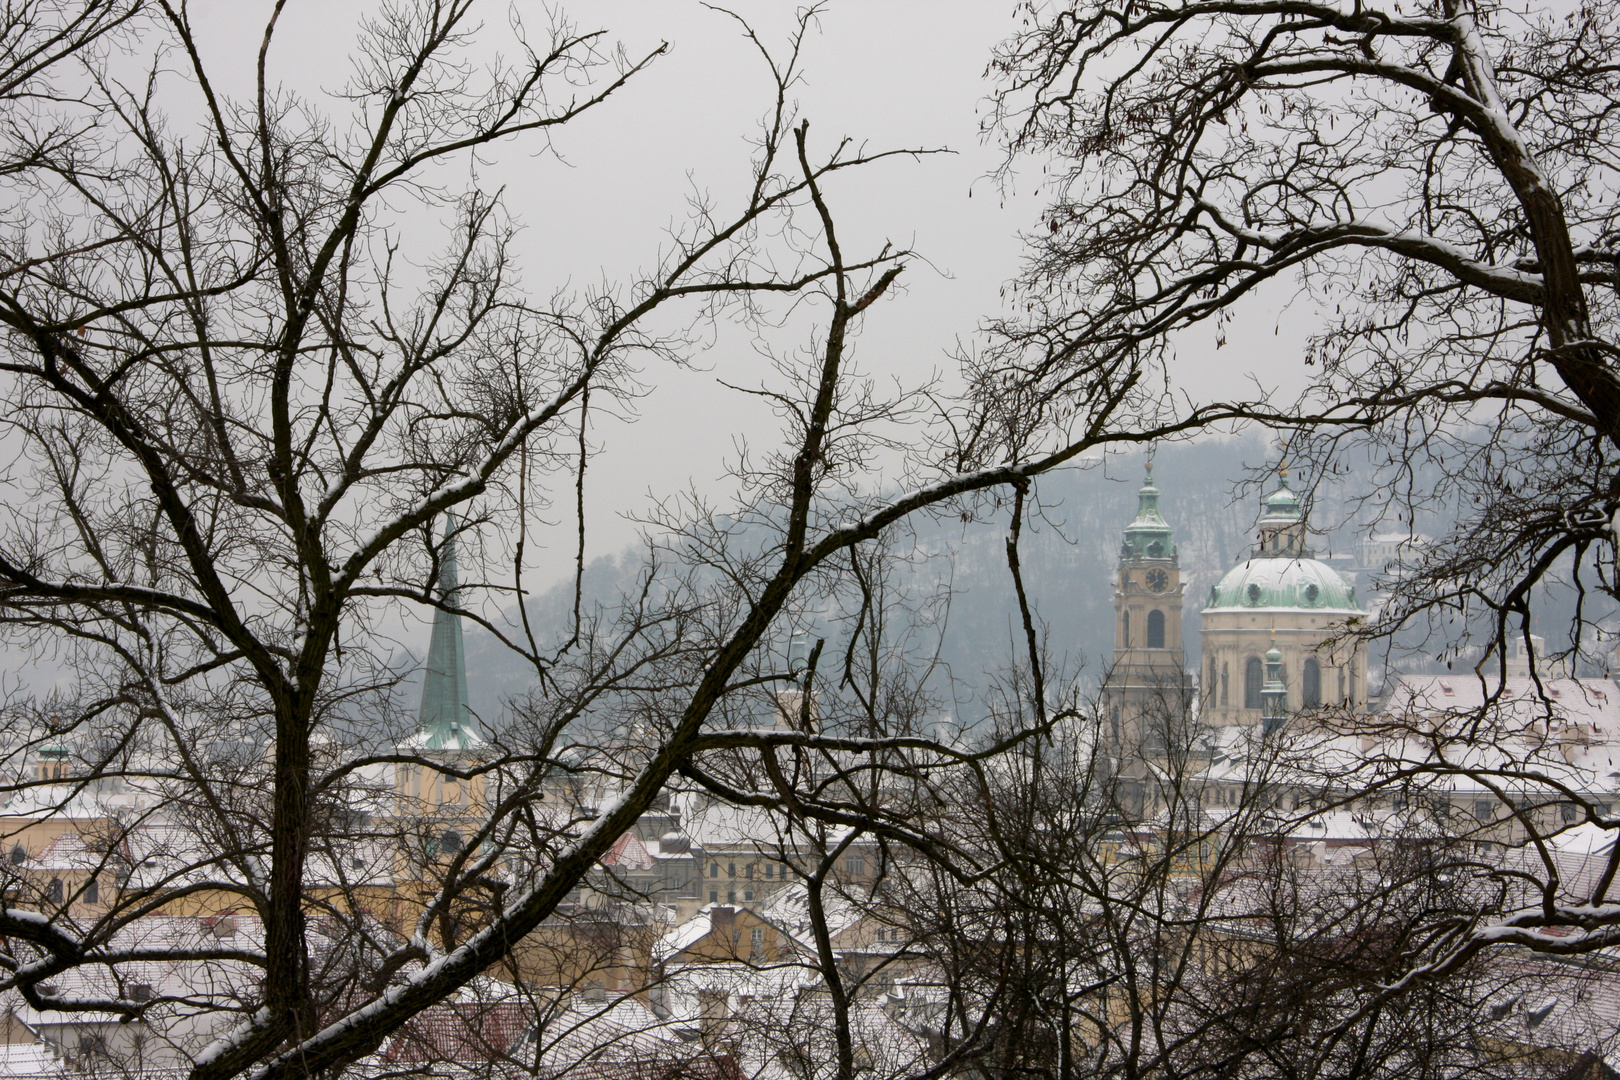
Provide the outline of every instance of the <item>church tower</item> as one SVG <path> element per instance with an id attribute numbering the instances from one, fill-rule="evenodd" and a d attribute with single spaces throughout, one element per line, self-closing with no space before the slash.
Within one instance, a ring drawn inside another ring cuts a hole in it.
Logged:
<path id="1" fill-rule="evenodd" d="M 399 746 L 400 751 L 451 769 L 463 769 L 477 760 L 482 742 L 471 723 L 462 628 L 459 614 L 436 608 L 424 673 L 418 731 Z M 482 803 L 483 777 L 460 778 L 440 769 L 408 762 L 397 767 L 396 784 L 403 814 L 438 819 L 456 819 L 476 816 Z M 438 585 L 440 597 L 448 604 L 455 604 L 459 590 L 453 517 L 446 522 Z"/>
<path id="2" fill-rule="evenodd" d="M 1121 749 L 1162 747 L 1167 723 L 1181 719 L 1190 704 L 1191 681 L 1185 667 L 1182 639 L 1183 584 L 1173 534 L 1159 507 L 1159 490 L 1153 483 L 1151 460 L 1147 465 L 1145 482 L 1138 492 L 1139 505 L 1135 519 L 1125 528 L 1114 589 L 1115 635 L 1113 662 L 1104 684 L 1104 705 L 1113 739 Z"/>

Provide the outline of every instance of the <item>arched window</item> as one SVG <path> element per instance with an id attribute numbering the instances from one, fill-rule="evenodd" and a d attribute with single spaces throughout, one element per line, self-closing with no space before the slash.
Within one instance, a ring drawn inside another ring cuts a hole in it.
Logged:
<path id="1" fill-rule="evenodd" d="M 86 884 L 83 895 L 83 901 L 88 904 L 95 904 L 99 903 L 99 877 L 91 877 Z"/>
<path id="2" fill-rule="evenodd" d="M 52 878 L 48 887 L 48 900 L 52 903 L 61 903 L 63 898 L 63 881 L 59 878 Z"/>
<path id="3" fill-rule="evenodd" d="M 447 855 L 452 855 L 461 849 L 463 842 L 459 833 L 453 829 L 443 832 L 439 842 L 441 852 Z"/>
<path id="4" fill-rule="evenodd" d="M 1128 610 L 1123 613 L 1123 648 L 1130 648 L 1131 644 L 1130 635 L 1130 625 L 1129 612 Z"/>
<path id="5" fill-rule="evenodd" d="M 1155 609 L 1148 613 L 1147 622 L 1147 647 L 1151 649 L 1165 649 L 1165 617 L 1163 611 Z"/>
<path id="6" fill-rule="evenodd" d="M 1319 663 L 1315 658 L 1310 658 L 1305 661 L 1303 670 L 1302 707 L 1307 709 L 1320 707 L 1322 703 L 1321 674 Z"/>
<path id="7" fill-rule="evenodd" d="M 1165 648 L 1165 611 L 1154 609 L 1147 613 L 1147 648 L 1154 649 L 1160 649 Z"/>
<path id="8" fill-rule="evenodd" d="M 1262 661 L 1257 657 L 1250 657 L 1245 666 L 1244 689 L 1244 709 L 1260 709 L 1262 705 L 1263 668 Z"/>
<path id="9" fill-rule="evenodd" d="M 1229 684 L 1229 667 L 1223 663 L 1221 671 L 1220 690 L 1220 705 L 1225 708 L 1229 703 L 1229 696 L 1228 692 Z"/>

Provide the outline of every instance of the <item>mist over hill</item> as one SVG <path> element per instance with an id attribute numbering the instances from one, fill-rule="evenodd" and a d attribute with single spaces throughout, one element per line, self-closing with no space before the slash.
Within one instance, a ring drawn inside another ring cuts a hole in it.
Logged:
<path id="1" fill-rule="evenodd" d="M 1039 479 L 1034 492 L 1040 511 L 1026 524 L 1020 549 L 1026 585 L 1054 656 L 1093 681 L 1104 669 L 1113 649 L 1112 587 L 1123 529 L 1134 516 L 1148 453 L 1110 455 Z M 1261 493 L 1275 487 L 1278 454 L 1273 441 L 1253 436 L 1161 446 L 1154 453 L 1154 478 L 1163 514 L 1174 529 L 1184 584 L 1183 637 L 1189 669 L 1198 670 L 1199 614 L 1213 584 L 1250 552 Z M 990 670 L 1002 665 L 1023 640 L 1005 556 L 1006 510 L 969 522 L 935 519 L 914 522 L 916 546 L 930 557 L 918 563 L 913 589 L 950 588 L 951 598 L 940 654 L 968 698 Z M 1383 478 L 1370 461 L 1341 460 L 1341 473 L 1322 483 L 1296 473 L 1290 482 L 1307 498 L 1316 554 L 1347 572 L 1355 564 L 1358 543 L 1374 532 L 1409 531 L 1405 522 L 1375 520 L 1377 512 L 1394 513 L 1394 505 L 1379 491 Z M 466 627 L 470 703 L 481 717 L 497 717 L 504 701 L 534 685 L 534 671 L 485 631 Z M 583 587 L 588 602 L 605 602 L 634 587 L 643 568 L 643 552 L 633 548 L 588 564 Z M 573 582 L 563 581 L 528 602 L 529 619 L 542 641 L 569 624 Z M 1409 644 L 1396 662 L 1402 670 L 1425 670 L 1440 662 L 1433 641 Z M 1416 532 L 1440 536 L 1454 520 L 1431 512 L 1415 521 Z M 1569 599 L 1543 595 L 1537 607 L 1553 620 L 1568 609 Z M 1364 605 L 1370 584 L 1364 573 L 1356 584 Z M 1375 649 L 1374 672 L 1389 659 Z"/>

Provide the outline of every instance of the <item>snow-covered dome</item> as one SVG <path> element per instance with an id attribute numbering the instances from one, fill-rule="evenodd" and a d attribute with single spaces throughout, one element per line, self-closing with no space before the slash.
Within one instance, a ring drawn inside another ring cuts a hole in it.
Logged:
<path id="1" fill-rule="evenodd" d="M 1230 609 L 1305 609 L 1362 614 L 1353 587 L 1333 568 L 1315 559 L 1305 558 L 1255 557 L 1231 569 L 1211 590 L 1205 610 Z"/>

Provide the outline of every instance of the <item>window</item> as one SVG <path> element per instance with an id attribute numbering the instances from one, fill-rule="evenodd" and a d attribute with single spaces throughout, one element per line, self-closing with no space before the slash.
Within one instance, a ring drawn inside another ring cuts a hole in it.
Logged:
<path id="1" fill-rule="evenodd" d="M 1303 671 L 1303 693 L 1302 706 L 1307 709 L 1320 707 L 1322 703 L 1321 686 L 1321 673 L 1318 661 L 1314 657 L 1305 661 Z"/>
<path id="2" fill-rule="evenodd" d="M 23 845 L 19 842 L 11 849 L 10 856 L 10 862 L 14 865 L 21 865 L 27 860 L 27 852 Z"/>
<path id="3" fill-rule="evenodd" d="M 95 904 L 99 903 L 99 878 L 92 876 L 89 879 L 84 890 L 83 899 L 86 904 Z"/>
<path id="4" fill-rule="evenodd" d="M 727 876 L 731 878 L 736 878 L 736 864 L 733 862 L 728 863 L 727 872 Z"/>
<path id="5" fill-rule="evenodd" d="M 1261 660 L 1256 657 L 1251 657 L 1246 663 L 1245 667 L 1244 688 L 1244 709 L 1260 709 L 1262 705 L 1261 695 L 1263 679 L 1263 666 Z"/>
<path id="6" fill-rule="evenodd" d="M 718 903 L 718 890 L 711 890 L 709 894 L 709 899 L 711 903 Z"/>
<path id="7" fill-rule="evenodd" d="M 1473 813 L 1476 818 L 1480 820 L 1491 820 L 1494 816 L 1494 808 L 1493 801 L 1489 799 L 1475 799 L 1474 804 Z"/>
<path id="8" fill-rule="evenodd" d="M 1161 649 L 1165 647 L 1165 620 L 1164 613 L 1160 610 L 1155 609 L 1148 613 L 1147 624 L 1147 647 L 1151 649 Z"/>
<path id="9" fill-rule="evenodd" d="M 1128 648 L 1131 646 L 1130 632 L 1130 621 L 1129 612 L 1128 610 L 1123 613 L 1123 647 Z"/>
<path id="10" fill-rule="evenodd" d="M 750 939 L 751 953 L 758 956 L 764 952 L 764 933 L 763 929 L 757 927 L 750 930 Z"/>
<path id="11" fill-rule="evenodd" d="M 754 876 L 754 871 L 755 869 L 754 864 L 750 863 L 745 865 L 744 870 L 744 877 L 751 880 Z"/>
<path id="12" fill-rule="evenodd" d="M 774 875 L 774 864 L 767 862 L 765 865 L 765 870 L 764 875 L 766 879 L 771 879 Z"/>
<path id="13" fill-rule="evenodd" d="M 461 849 L 463 842 L 458 832 L 454 830 L 445 830 L 440 839 L 440 849 L 444 854 L 453 855 Z"/>
<path id="14" fill-rule="evenodd" d="M 850 856 L 847 861 L 848 872 L 852 875 L 860 876 L 864 874 L 864 858 L 861 856 Z"/>
<path id="15" fill-rule="evenodd" d="M 726 902 L 729 904 L 735 904 L 736 900 L 736 895 L 735 891 L 728 890 L 726 896 Z"/>
<path id="16" fill-rule="evenodd" d="M 744 902 L 751 902 L 755 899 L 755 895 L 753 889 L 748 889 L 744 891 Z"/>
<path id="17" fill-rule="evenodd" d="M 718 863 L 711 864 L 711 878 L 718 878 L 720 871 L 720 867 Z"/>
<path id="18" fill-rule="evenodd" d="M 53 903 L 60 903 L 63 898 L 63 881 L 59 878 L 52 878 L 48 887 L 48 900 Z"/>
<path id="19" fill-rule="evenodd" d="M 1227 665 L 1223 664 L 1221 669 L 1220 690 L 1220 705 L 1224 707 L 1228 706 L 1229 700 L 1228 690 L 1229 682 L 1229 669 Z"/>
<path id="20" fill-rule="evenodd" d="M 1560 807 L 1562 821 L 1566 823 L 1573 823 L 1577 818 L 1577 808 L 1574 804 L 1566 803 Z"/>
<path id="21" fill-rule="evenodd" d="M 140 983 L 131 985 L 130 1000 L 135 1003 L 145 1003 L 151 1000 L 152 994 L 152 988 L 150 984 Z"/>

